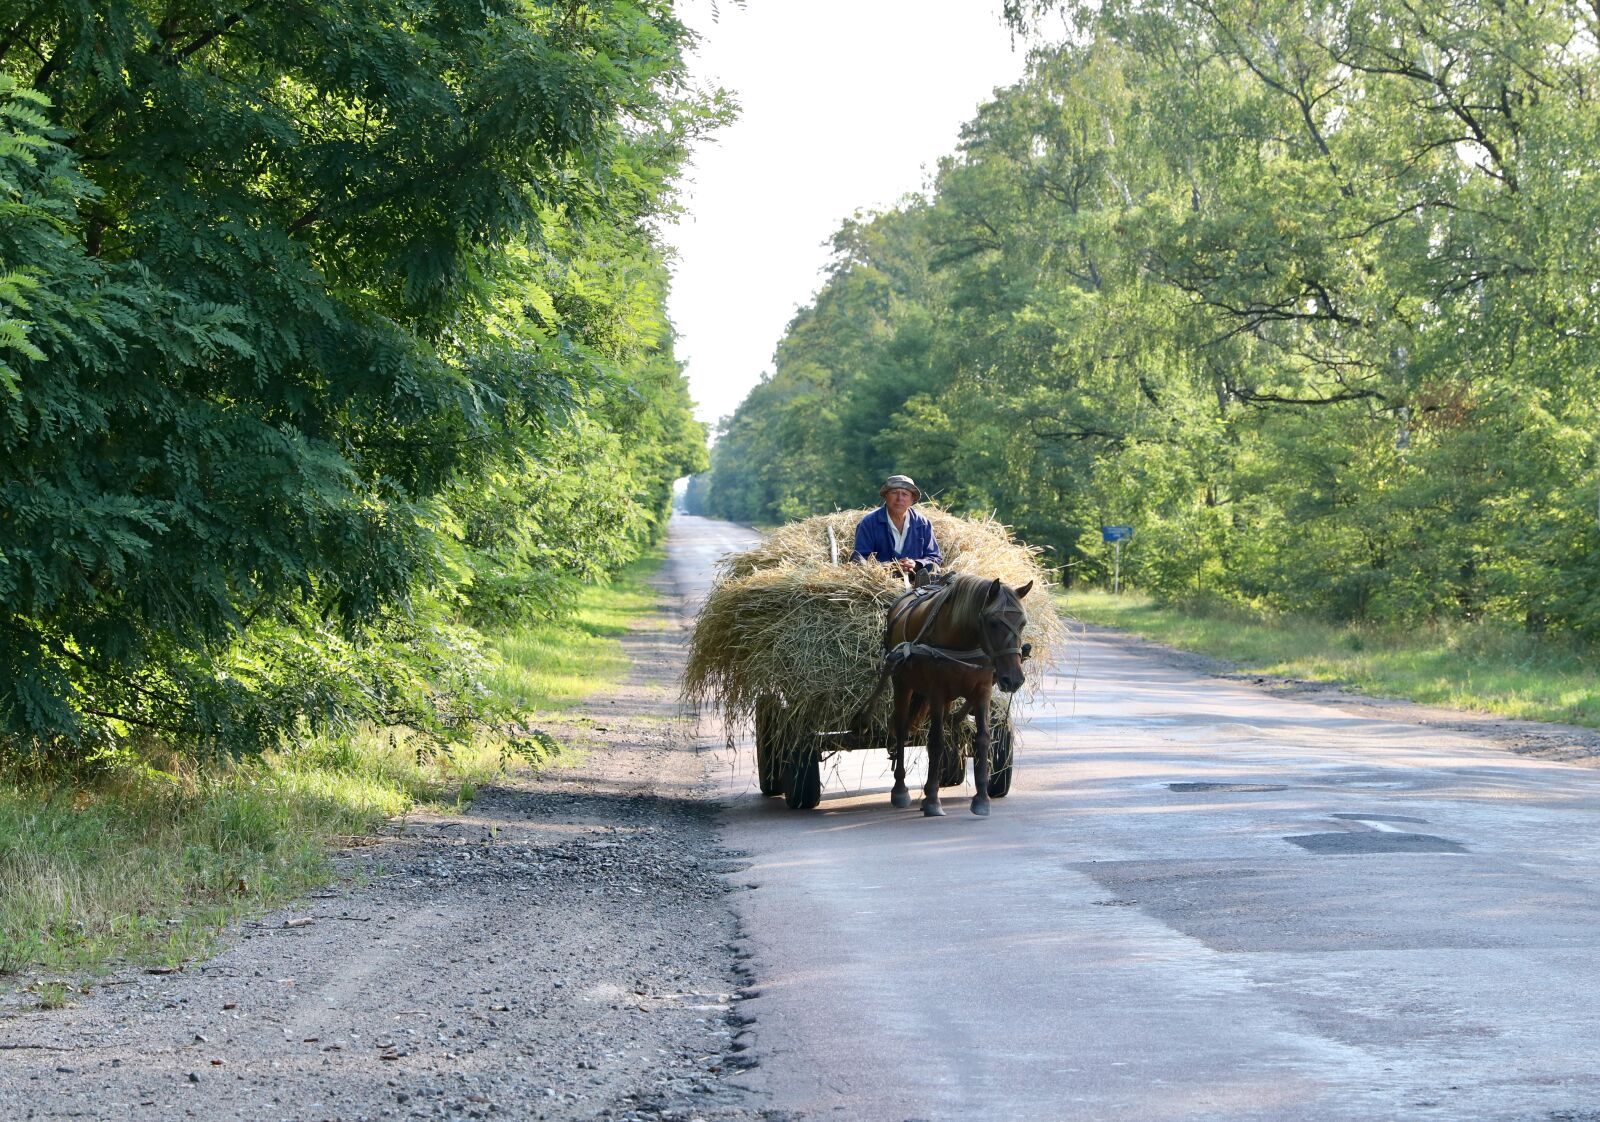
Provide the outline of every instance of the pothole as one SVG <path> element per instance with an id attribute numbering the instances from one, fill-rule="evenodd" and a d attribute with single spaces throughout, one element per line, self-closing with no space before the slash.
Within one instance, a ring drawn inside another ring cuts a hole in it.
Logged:
<path id="1" fill-rule="evenodd" d="M 1353 855 L 1399 853 L 1468 853 L 1466 847 L 1455 841 L 1431 835 L 1391 832 L 1342 831 L 1285 837 L 1285 840 L 1313 853 L 1325 855 Z"/>

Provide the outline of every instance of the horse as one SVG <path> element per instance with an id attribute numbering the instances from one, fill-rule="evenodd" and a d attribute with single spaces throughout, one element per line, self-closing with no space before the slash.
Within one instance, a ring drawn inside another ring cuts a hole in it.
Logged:
<path id="1" fill-rule="evenodd" d="M 893 681 L 894 784 L 890 801 L 896 808 L 908 808 L 911 802 L 905 782 L 905 747 L 911 731 L 929 714 L 928 771 L 922 808 L 925 816 L 944 816 L 939 794 L 946 740 L 946 715 L 951 704 L 959 698 L 965 704 L 957 719 L 974 714 L 977 728 L 973 751 L 976 793 L 971 802 L 971 813 L 986 817 L 990 812 L 989 780 L 992 761 L 990 700 L 994 686 L 1012 694 L 1024 684 L 1023 662 L 1032 647 L 1020 641 L 1027 617 L 1021 604 L 1034 582 L 1013 590 L 1001 580 L 954 573 L 928 589 L 909 591 L 890 607 L 884 635 L 885 675 Z"/>

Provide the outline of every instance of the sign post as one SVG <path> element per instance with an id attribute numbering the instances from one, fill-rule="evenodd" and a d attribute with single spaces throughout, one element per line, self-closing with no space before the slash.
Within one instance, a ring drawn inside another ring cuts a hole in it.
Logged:
<path id="1" fill-rule="evenodd" d="M 1133 533 L 1133 528 L 1128 525 L 1102 525 L 1102 540 L 1113 544 L 1114 558 L 1113 594 L 1120 593 L 1120 556 L 1123 541 L 1131 540 Z"/>

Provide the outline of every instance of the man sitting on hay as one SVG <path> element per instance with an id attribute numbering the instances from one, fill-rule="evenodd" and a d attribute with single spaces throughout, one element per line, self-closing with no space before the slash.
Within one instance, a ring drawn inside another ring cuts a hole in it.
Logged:
<path id="1" fill-rule="evenodd" d="M 905 475 L 895 474 L 888 477 L 880 489 L 883 505 L 862 518 L 856 527 L 852 561 L 874 560 L 887 563 L 903 572 L 913 573 L 922 568 L 934 568 L 944 563 L 930 520 L 911 508 L 920 498 L 920 490 L 911 478 Z"/>

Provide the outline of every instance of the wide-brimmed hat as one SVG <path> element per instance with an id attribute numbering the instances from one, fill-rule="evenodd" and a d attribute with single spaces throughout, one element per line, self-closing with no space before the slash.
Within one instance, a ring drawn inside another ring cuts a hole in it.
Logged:
<path id="1" fill-rule="evenodd" d="M 914 497 L 914 501 L 920 500 L 920 490 L 912 479 L 907 475 L 895 474 L 888 477 L 880 488 L 880 497 L 885 496 L 888 491 L 895 489 L 903 489 L 911 491 Z"/>

